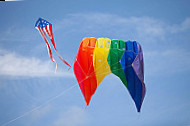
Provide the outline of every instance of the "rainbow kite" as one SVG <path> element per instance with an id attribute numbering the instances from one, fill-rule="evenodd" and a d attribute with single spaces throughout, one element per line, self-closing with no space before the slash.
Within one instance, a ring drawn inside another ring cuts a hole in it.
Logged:
<path id="1" fill-rule="evenodd" d="M 135 41 L 128 41 L 126 42 L 122 40 L 111 40 L 107 38 L 84 38 L 80 43 L 78 52 L 75 59 L 74 66 L 74 72 L 86 102 L 88 106 L 92 96 L 95 92 L 97 88 L 104 78 L 108 74 L 112 73 L 119 77 L 124 85 L 126 86 L 129 92 L 135 103 L 138 112 L 140 112 L 141 107 L 145 94 L 146 90 L 144 82 L 144 74 L 143 59 L 143 55 L 142 50 L 140 44 Z"/>

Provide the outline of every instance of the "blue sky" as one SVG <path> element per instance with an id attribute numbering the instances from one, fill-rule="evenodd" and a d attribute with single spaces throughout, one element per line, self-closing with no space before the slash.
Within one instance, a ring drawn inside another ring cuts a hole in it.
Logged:
<path id="1" fill-rule="evenodd" d="M 190 75 L 190 51 L 189 46 L 190 36 L 190 2 L 187 0 L 169 0 L 151 1 L 135 0 L 131 1 L 123 0 L 74 0 L 64 0 L 60 1 L 46 0 L 25 0 L 16 2 L 0 2 L 0 95 L 0 126 L 13 126 L 17 125 L 24 126 L 40 126 L 44 125 L 49 126 L 103 126 L 107 125 L 112 126 L 118 125 L 123 126 L 158 126 L 162 125 L 173 126 L 190 126 L 190 112 L 188 107 L 190 106 L 190 84 L 189 86 L 190 79 L 188 75 Z M 147 90 L 144 102 L 142 106 L 141 113 L 137 113 L 135 106 L 127 90 L 118 78 L 112 75 L 108 75 L 103 81 L 92 98 L 90 105 L 85 110 L 85 102 L 73 73 L 73 70 L 67 71 L 68 67 L 61 62 L 53 51 L 54 59 L 58 62 L 58 69 L 56 75 L 54 72 L 55 64 L 50 61 L 45 44 L 38 32 L 34 27 L 35 22 L 40 16 L 53 24 L 53 30 L 57 48 L 59 52 L 69 63 L 73 65 L 80 41 L 85 37 L 107 37 L 111 39 L 136 40 L 141 44 L 144 53 L 145 75 L 145 82 Z"/>

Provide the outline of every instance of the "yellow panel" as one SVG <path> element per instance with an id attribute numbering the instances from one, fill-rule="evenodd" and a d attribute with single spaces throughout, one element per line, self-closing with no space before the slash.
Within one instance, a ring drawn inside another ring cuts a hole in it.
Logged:
<path id="1" fill-rule="evenodd" d="M 93 60 L 94 71 L 95 71 L 97 82 L 97 86 L 101 83 L 105 76 L 111 73 L 111 71 L 108 63 L 107 60 L 108 55 L 110 47 L 111 41 L 110 39 L 106 38 L 100 38 L 98 39 L 97 39 L 94 51 Z"/>

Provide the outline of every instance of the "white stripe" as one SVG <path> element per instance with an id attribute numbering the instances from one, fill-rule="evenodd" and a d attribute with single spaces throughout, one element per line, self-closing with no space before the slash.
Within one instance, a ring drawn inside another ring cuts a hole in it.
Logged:
<path id="1" fill-rule="evenodd" d="M 49 37 L 50 35 L 49 24 L 48 26 L 47 24 L 47 30 Z"/>
<path id="2" fill-rule="evenodd" d="M 43 31 L 48 35 L 47 31 L 46 30 L 44 26 Z"/>
<path id="3" fill-rule="evenodd" d="M 48 45 L 46 43 L 47 47 L 47 48 L 49 56 L 50 56 Z M 53 60 L 54 62 L 54 59 Z"/>
<path id="4" fill-rule="evenodd" d="M 43 29 L 41 28 L 39 28 L 41 32 L 43 38 L 47 40 L 47 38 L 45 34 L 44 33 Z"/>
<path id="5" fill-rule="evenodd" d="M 47 35 L 49 36 L 49 34 L 50 34 L 48 30 L 45 29 L 45 27 L 43 28 Z M 46 27 L 47 27 L 47 26 L 46 25 Z"/>
<path id="6" fill-rule="evenodd" d="M 43 29 L 38 27 L 38 28 L 40 32 L 40 33 L 45 40 L 47 41 L 46 35 L 44 35 Z M 46 43 L 49 56 L 50 56 L 49 49 L 47 43 Z M 53 61 L 56 61 L 53 59 L 52 57 Z"/>
<path id="7" fill-rule="evenodd" d="M 43 39 L 42 33 L 40 32 L 40 28 L 39 27 L 35 27 L 39 32 Z"/>
<path id="8" fill-rule="evenodd" d="M 52 39 L 52 36 L 49 28 L 49 24 L 47 28 L 49 35 L 50 39 Z"/>

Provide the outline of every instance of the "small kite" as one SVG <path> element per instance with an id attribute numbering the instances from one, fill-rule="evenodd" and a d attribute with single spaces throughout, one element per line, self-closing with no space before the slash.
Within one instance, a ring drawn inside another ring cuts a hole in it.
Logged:
<path id="1" fill-rule="evenodd" d="M 87 107 L 88 106 L 92 96 L 95 92 L 97 88 L 104 78 L 108 74 L 112 73 L 119 77 L 128 90 L 131 96 L 135 103 L 138 112 L 140 112 L 141 107 L 143 102 L 146 90 L 144 82 L 144 74 L 143 55 L 142 50 L 140 44 L 135 41 L 131 41 L 115 40 L 111 40 L 107 38 L 84 38 L 81 42 L 79 46 L 78 52 L 76 56 L 74 64 L 73 69 L 81 90 L 86 102 Z"/>
<path id="2" fill-rule="evenodd" d="M 52 53 L 51 48 L 47 39 L 47 35 L 49 37 L 56 52 L 58 56 L 65 64 L 71 68 L 71 66 L 61 57 L 56 48 L 54 39 L 52 29 L 52 24 L 49 22 L 41 18 L 39 18 L 36 22 L 35 27 L 40 33 L 44 40 L 45 40 L 47 47 L 49 55 L 51 59 L 56 65 L 56 70 L 57 68 L 57 64 L 52 55 Z"/>

